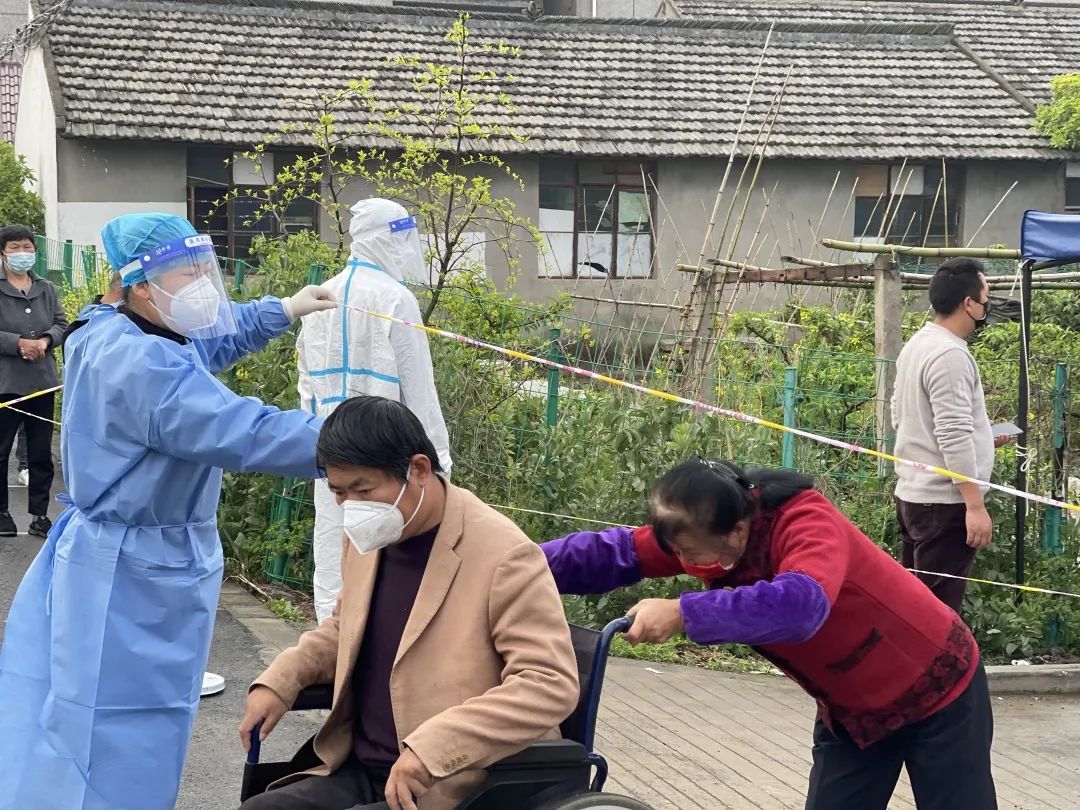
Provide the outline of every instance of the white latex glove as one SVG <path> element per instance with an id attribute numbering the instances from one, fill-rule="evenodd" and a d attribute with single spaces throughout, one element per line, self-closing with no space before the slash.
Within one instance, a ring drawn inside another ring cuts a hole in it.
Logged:
<path id="1" fill-rule="evenodd" d="M 304 287 L 293 296 L 282 299 L 282 305 L 290 322 L 295 322 L 296 320 L 312 313 L 336 308 L 339 304 L 333 294 L 325 288 L 320 286 L 309 285 Z"/>

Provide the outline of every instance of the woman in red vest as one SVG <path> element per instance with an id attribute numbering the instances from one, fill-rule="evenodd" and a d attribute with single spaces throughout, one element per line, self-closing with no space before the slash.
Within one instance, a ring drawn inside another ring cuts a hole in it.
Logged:
<path id="1" fill-rule="evenodd" d="M 681 631 L 698 644 L 748 643 L 803 687 L 817 702 L 819 711 L 813 734 L 813 763 L 805 810 L 886 810 L 902 766 L 906 765 L 919 810 L 994 810 L 997 806 L 990 762 L 993 721 L 985 673 L 971 632 L 956 613 L 936 599 L 928 588 L 864 535 L 803 475 L 789 471 L 743 470 L 731 463 L 695 460 L 671 469 L 654 486 L 650 503 L 651 524 L 634 529 L 614 527 L 601 532 L 580 532 L 542 545 L 562 594 L 600 594 L 650 578 L 687 574 L 704 580 L 708 590 L 684 592 L 678 599 L 644 599 L 631 612 L 636 620 L 626 638 L 632 643 L 661 643 Z"/>

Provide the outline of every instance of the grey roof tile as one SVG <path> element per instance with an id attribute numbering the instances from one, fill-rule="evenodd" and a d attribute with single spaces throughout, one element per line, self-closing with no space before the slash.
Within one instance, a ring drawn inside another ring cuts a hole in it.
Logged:
<path id="1" fill-rule="evenodd" d="M 391 103 L 409 97 L 408 73 L 385 64 L 387 55 L 410 54 L 443 62 L 449 50 L 441 39 L 453 16 L 441 11 L 413 11 L 284 0 L 141 2 L 134 0 L 77 0 L 51 28 L 48 40 L 69 136 L 185 140 L 243 146 L 310 117 L 302 102 L 364 76 L 373 79 L 379 97 Z M 476 15 L 470 23 L 476 43 L 504 40 L 521 47 L 522 58 L 491 57 L 497 71 L 521 77 L 508 88 L 517 112 L 492 111 L 491 120 L 530 134 L 528 143 L 499 143 L 501 152 L 549 152 L 602 156 L 726 156 L 734 138 L 768 26 L 744 22 L 600 21 L 547 17 L 535 22 L 505 15 Z M 740 145 L 747 151 L 790 65 L 792 75 L 767 153 L 775 157 L 858 159 L 928 158 L 973 159 L 1061 159 L 1032 129 L 1030 115 L 988 75 L 951 43 L 947 25 L 823 26 L 810 21 L 773 35 Z M 342 126 L 362 127 L 362 113 L 342 114 Z"/>
<path id="2" fill-rule="evenodd" d="M 894 0 L 676 0 L 678 7 L 691 18 L 736 24 L 748 21 L 769 22 L 776 21 L 791 25 L 822 23 L 878 25 L 947 25 L 981 57 L 1020 91 L 1036 102 L 1048 101 L 1050 77 L 1080 70 L 1080 6 L 1074 2 L 1016 2 L 1008 0 L 924 0 L 917 2 Z"/>
<path id="3" fill-rule="evenodd" d="M 0 63 L 0 141 L 14 142 L 20 91 L 21 65 L 16 63 Z"/>

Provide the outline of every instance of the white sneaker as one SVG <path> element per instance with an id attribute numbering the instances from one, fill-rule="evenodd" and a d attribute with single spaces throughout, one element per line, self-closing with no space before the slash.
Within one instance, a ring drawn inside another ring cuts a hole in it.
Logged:
<path id="1" fill-rule="evenodd" d="M 201 693 L 201 697 L 205 697 L 219 694 L 225 690 L 225 681 L 222 676 L 208 672 L 204 672 Z"/>
<path id="2" fill-rule="evenodd" d="M 29 482 L 29 474 L 28 470 L 21 470 L 18 474 L 18 480 L 22 486 L 28 486 Z"/>

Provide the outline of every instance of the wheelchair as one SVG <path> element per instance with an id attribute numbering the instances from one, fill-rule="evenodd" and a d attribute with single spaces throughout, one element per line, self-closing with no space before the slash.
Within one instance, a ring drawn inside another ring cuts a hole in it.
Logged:
<path id="1" fill-rule="evenodd" d="M 608 763 L 593 747 L 595 728 L 610 645 L 615 635 L 630 629 L 631 619 L 621 617 L 598 631 L 571 625 L 571 636 L 577 662 L 580 686 L 579 701 L 574 711 L 561 725 L 562 739 L 537 742 L 517 754 L 489 766 L 486 779 L 458 806 L 456 810 L 651 810 L 650 806 L 632 798 L 603 792 L 608 773 Z M 313 736 L 288 762 L 260 763 L 259 727 L 252 731 L 251 746 L 243 774 L 241 801 L 265 792 L 268 786 L 279 779 L 321 765 L 315 753 Z M 296 711 L 332 708 L 333 685 L 321 685 L 303 689 L 290 709 Z"/>

